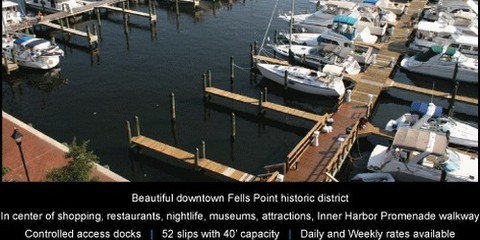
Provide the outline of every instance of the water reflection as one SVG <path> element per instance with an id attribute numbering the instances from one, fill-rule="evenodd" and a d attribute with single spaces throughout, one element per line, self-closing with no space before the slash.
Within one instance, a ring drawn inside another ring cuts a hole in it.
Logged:
<path id="1" fill-rule="evenodd" d="M 51 93 L 56 91 L 62 88 L 66 83 L 67 85 L 68 80 L 62 73 L 60 68 L 55 68 L 46 72 L 44 71 L 26 70 L 22 70 L 9 76 L 1 76 L 9 84 L 12 89 L 13 93 L 21 95 L 23 91 L 22 90 L 22 86 L 24 81 L 29 86 L 47 93 Z"/>

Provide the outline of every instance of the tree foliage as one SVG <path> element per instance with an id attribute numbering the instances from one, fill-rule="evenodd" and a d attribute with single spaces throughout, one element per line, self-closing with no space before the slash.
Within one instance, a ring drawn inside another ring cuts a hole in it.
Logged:
<path id="1" fill-rule="evenodd" d="M 98 181 L 98 177 L 90 177 L 90 173 L 95 163 L 99 162 L 99 158 L 92 151 L 88 151 L 87 148 L 89 141 L 83 141 L 82 145 L 77 145 L 75 137 L 72 142 L 69 146 L 69 151 L 65 155 L 66 158 L 70 159 L 67 165 L 61 168 L 57 168 L 53 169 L 48 172 L 46 177 L 47 181 L 56 182 L 77 182 Z"/>
<path id="2" fill-rule="evenodd" d="M 10 170 L 6 167 L 2 166 L 2 176 L 8 173 L 9 171 Z"/>

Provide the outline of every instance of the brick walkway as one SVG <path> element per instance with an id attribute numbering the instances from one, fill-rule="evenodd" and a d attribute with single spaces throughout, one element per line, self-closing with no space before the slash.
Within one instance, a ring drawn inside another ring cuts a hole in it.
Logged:
<path id="1" fill-rule="evenodd" d="M 15 126 L 23 135 L 22 148 L 30 179 L 33 182 L 39 182 L 46 181 L 45 176 L 49 169 L 62 167 L 66 165 L 69 161 L 64 157 L 69 148 L 8 114 L 2 111 L 2 166 L 7 167 L 10 171 L 2 177 L 2 182 L 18 182 L 27 181 L 18 146 L 11 137 Z M 91 175 L 99 177 L 101 182 L 126 182 L 128 180 L 111 171 L 100 165 L 96 164 Z"/>

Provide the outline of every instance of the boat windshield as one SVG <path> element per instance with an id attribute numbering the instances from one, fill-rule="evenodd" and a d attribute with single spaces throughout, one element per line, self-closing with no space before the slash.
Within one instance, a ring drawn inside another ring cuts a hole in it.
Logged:
<path id="1" fill-rule="evenodd" d="M 439 54 L 438 50 L 431 48 L 430 49 L 423 53 L 420 53 L 415 56 L 415 60 L 422 62 L 426 62 L 431 58 Z"/>
<path id="2" fill-rule="evenodd" d="M 445 162 L 441 163 L 440 162 L 440 167 L 444 170 L 448 172 L 451 172 L 456 170 L 460 168 L 460 156 L 455 152 L 448 149 L 447 150 L 446 156 L 448 156 L 448 158 Z"/>

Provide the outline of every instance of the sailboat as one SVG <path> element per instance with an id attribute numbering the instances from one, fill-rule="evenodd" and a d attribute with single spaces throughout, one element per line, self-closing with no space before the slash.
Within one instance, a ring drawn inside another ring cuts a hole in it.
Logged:
<path id="1" fill-rule="evenodd" d="M 343 68 L 333 65 L 326 65 L 320 70 L 314 70 L 299 66 L 288 66 L 276 64 L 256 63 L 257 67 L 263 76 L 277 83 L 282 84 L 289 88 L 306 93 L 318 95 L 342 97 L 346 89 L 343 82 Z M 290 39 L 292 33 L 294 5 L 295 5 L 294 0 L 292 0 L 292 16 L 290 24 Z M 292 46 L 290 41 L 289 48 L 291 51 Z"/>

